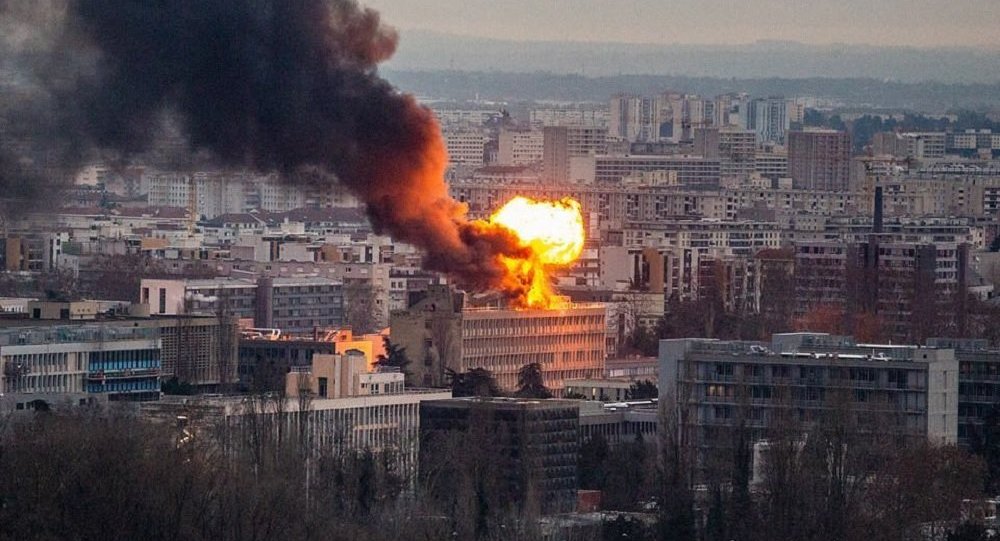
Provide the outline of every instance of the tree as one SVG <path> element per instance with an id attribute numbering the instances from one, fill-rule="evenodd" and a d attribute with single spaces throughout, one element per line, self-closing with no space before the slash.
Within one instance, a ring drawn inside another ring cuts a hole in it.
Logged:
<path id="1" fill-rule="evenodd" d="M 579 488 L 587 490 L 601 490 L 605 487 L 607 462 L 610 455 L 610 451 L 607 441 L 602 434 L 598 433 L 582 443 L 579 449 L 578 469 L 579 475 L 578 484 Z"/>
<path id="2" fill-rule="evenodd" d="M 986 476 L 985 480 L 987 493 L 994 494 L 1000 492 L 1000 407 L 993 405 L 984 417 L 982 425 L 976 426 L 971 437 L 971 450 L 984 461 L 986 468 Z"/>
<path id="3" fill-rule="evenodd" d="M 405 375 L 410 375 L 406 368 L 411 362 L 407 356 L 405 347 L 401 347 L 391 341 L 389 337 L 384 337 L 383 340 L 385 354 L 380 354 L 375 362 L 376 366 L 386 368 L 395 368 Z"/>
<path id="4" fill-rule="evenodd" d="M 641 380 L 631 384 L 629 389 L 626 394 L 627 398 L 632 400 L 653 399 L 658 397 L 658 389 L 656 385 L 649 380 Z"/>
<path id="5" fill-rule="evenodd" d="M 519 371 L 518 376 L 518 387 L 514 395 L 521 398 L 526 398 L 547 399 L 552 397 L 551 391 L 545 386 L 540 363 L 531 363 L 523 366 Z"/>
<path id="6" fill-rule="evenodd" d="M 990 541 L 996 539 L 996 534 L 982 524 L 977 522 L 969 522 L 967 521 L 962 523 L 956 528 L 948 534 L 947 541 Z"/>
<path id="7" fill-rule="evenodd" d="M 455 397 L 465 397 L 470 396 L 489 397 L 502 396 L 502 392 L 492 374 L 489 370 L 481 368 L 474 368 L 466 372 L 456 372 L 450 369 L 445 369 L 445 375 L 452 389 L 452 395 Z"/>

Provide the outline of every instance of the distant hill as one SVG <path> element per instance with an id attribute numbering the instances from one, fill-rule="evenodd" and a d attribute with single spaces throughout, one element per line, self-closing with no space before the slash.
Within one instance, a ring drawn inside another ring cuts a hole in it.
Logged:
<path id="1" fill-rule="evenodd" d="M 464 71 L 545 72 L 594 76 L 634 74 L 735 78 L 864 78 L 909 82 L 932 81 L 955 83 L 1000 82 L 1000 50 L 965 48 L 933 48 L 885 47 L 862 45 L 811 45 L 794 42 L 768 41 L 736 46 L 682 45 L 563 42 L 521 42 L 461 36 L 423 31 L 403 31 L 397 55 L 386 65 L 389 70 L 457 70 Z"/>
<path id="2" fill-rule="evenodd" d="M 523 73 L 441 70 L 424 71 L 408 70 L 383 70 L 382 74 L 400 89 L 424 97 L 454 100 L 471 100 L 476 98 L 501 101 L 545 101 L 604 102 L 614 93 L 625 91 L 650 95 L 667 89 L 710 96 L 723 93 L 743 91 L 755 96 L 781 95 L 790 97 L 807 96 L 829 99 L 862 109 L 888 109 L 940 113 L 962 109 L 985 111 L 1000 111 L 1000 83 L 921 83 L 885 81 L 867 78 L 734 78 L 644 75 L 624 75 L 593 77 L 539 72 Z"/>

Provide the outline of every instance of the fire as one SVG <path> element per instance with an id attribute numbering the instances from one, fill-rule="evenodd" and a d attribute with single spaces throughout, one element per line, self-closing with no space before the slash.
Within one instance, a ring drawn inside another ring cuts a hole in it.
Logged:
<path id="1" fill-rule="evenodd" d="M 522 244 L 530 250 L 530 257 L 522 258 L 499 256 L 508 273 L 511 289 L 523 291 L 521 297 L 514 300 L 518 307 L 552 309 L 565 303 L 553 290 L 550 274 L 551 270 L 571 265 L 580 255 L 584 246 L 585 236 L 581 207 L 575 199 L 567 198 L 556 201 L 541 201 L 519 196 L 512 199 L 494 213 L 489 220 L 490 224 L 499 225 L 513 231 Z"/>

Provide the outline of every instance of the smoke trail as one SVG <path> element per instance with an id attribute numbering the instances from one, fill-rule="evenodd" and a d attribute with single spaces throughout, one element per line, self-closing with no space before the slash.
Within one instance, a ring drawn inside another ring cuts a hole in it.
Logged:
<path id="1" fill-rule="evenodd" d="M 397 33 L 382 24 L 377 13 L 350 0 L 68 0 L 50 5 L 49 12 L 61 15 L 61 31 L 50 42 L 55 44 L 31 62 L 31 70 L 52 106 L 52 118 L 68 155 L 83 156 L 90 148 L 126 157 L 147 150 L 154 141 L 158 119 L 168 110 L 183 128 L 193 150 L 208 150 L 224 164 L 282 171 L 287 178 L 321 178 L 331 173 L 363 199 L 374 227 L 425 250 L 428 269 L 446 272 L 465 286 L 479 289 L 499 286 L 504 272 L 496 255 L 524 253 L 508 231 L 465 221 L 465 208 L 448 196 L 443 174 L 447 159 L 440 131 L 430 112 L 377 76 L 376 66 L 395 51 Z"/>

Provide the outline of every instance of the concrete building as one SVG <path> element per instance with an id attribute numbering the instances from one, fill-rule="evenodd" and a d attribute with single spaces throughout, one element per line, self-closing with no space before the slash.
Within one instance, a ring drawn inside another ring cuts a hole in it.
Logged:
<path id="1" fill-rule="evenodd" d="M 608 403 L 585 401 L 580 403 L 580 443 L 585 442 L 599 435 L 611 446 L 633 443 L 638 437 L 649 443 L 656 442 L 659 415 L 658 400 L 624 400 Z"/>
<path id="2" fill-rule="evenodd" d="M 790 132 L 788 136 L 788 159 L 789 175 L 792 179 L 794 188 L 800 189 L 829 191 L 843 191 L 849 188 L 850 159 L 851 155 L 851 142 L 849 133 L 832 130 L 811 128 L 807 130 Z"/>
<path id="3" fill-rule="evenodd" d="M 518 372 L 524 365 L 540 363 L 545 384 L 558 396 L 563 392 L 564 379 L 597 378 L 603 374 L 607 334 L 607 310 L 604 304 L 574 304 L 562 309 L 546 310 L 523 310 L 468 307 L 461 293 L 454 293 L 446 286 L 430 286 L 424 296 L 413 300 L 407 310 L 394 312 L 391 316 L 391 341 L 405 349 L 411 362 L 409 369 L 413 381 L 424 386 L 440 386 L 446 384 L 445 369 L 461 372 L 483 367 L 491 372 L 502 389 L 509 391 L 516 389 Z"/>
<path id="4" fill-rule="evenodd" d="M 670 155 L 633 155 L 631 156 L 596 156 L 595 161 L 595 181 L 599 183 L 619 183 L 625 178 L 637 173 L 659 171 L 676 171 L 680 184 L 684 186 L 709 187 L 717 187 L 720 179 L 720 161 L 704 158 L 700 156 Z"/>
<path id="5" fill-rule="evenodd" d="M 504 128 L 498 134 L 498 146 L 497 165 L 507 166 L 520 165 L 527 165 L 541 162 L 543 157 L 543 145 L 544 139 L 542 130 L 532 129 L 516 129 Z"/>
<path id="6" fill-rule="evenodd" d="M 873 135 L 872 150 L 875 155 L 888 155 L 904 159 L 927 160 L 937 160 L 945 157 L 947 135 L 943 132 L 909 132 L 905 133 L 883 132 Z"/>
<path id="7" fill-rule="evenodd" d="M 253 437 L 268 436 L 278 438 L 279 426 L 288 427 L 300 423 L 306 438 L 305 444 L 318 456 L 336 456 L 354 452 L 388 452 L 404 482 L 411 488 L 416 479 L 420 432 L 420 403 L 429 400 L 443 400 L 451 398 L 450 391 L 404 390 L 398 393 L 370 394 L 365 393 L 338 398 L 255 400 L 242 396 L 217 397 L 213 396 L 166 397 L 160 402 L 143 404 L 140 411 L 145 418 L 174 426 L 183 421 L 185 430 L 199 438 L 214 438 L 221 426 L 230 437 L 219 443 L 225 446 L 240 446 Z"/>
<path id="8" fill-rule="evenodd" d="M 607 153 L 607 131 L 603 128 L 588 126 L 545 126 L 543 130 L 543 156 L 544 178 L 549 183 L 584 182 L 589 179 L 576 178 L 590 175 L 574 174 L 574 165 L 580 163 L 580 159 L 592 157 Z"/>
<path id="9" fill-rule="evenodd" d="M 536 127 L 549 126 L 591 126 L 603 128 L 607 128 L 609 120 L 608 110 L 604 108 L 584 108 L 543 107 L 531 109 L 529 118 L 531 125 Z"/>
<path id="10" fill-rule="evenodd" d="M 155 327 L 134 325 L 133 321 L 66 321 L 6 320 L 0 330 L 0 362 L 2 369 L 0 376 L 0 393 L 7 395 L 76 395 L 82 393 L 103 395 L 113 401 L 132 401 L 155 400 L 160 397 L 161 340 Z"/>
<path id="11" fill-rule="evenodd" d="M 443 133 L 449 158 L 449 165 L 461 165 L 482 166 L 484 162 L 487 138 L 482 132 L 474 130 L 468 131 L 463 130 L 459 131 L 447 130 Z"/>
<path id="12" fill-rule="evenodd" d="M 790 119 L 788 113 L 788 100 L 781 97 L 769 97 L 750 100 L 747 105 L 744 123 L 744 127 L 754 131 L 757 135 L 758 141 L 762 143 L 769 143 L 784 144 L 786 135 L 790 127 Z"/>
<path id="13" fill-rule="evenodd" d="M 702 127 L 694 130 L 694 153 L 713 160 L 718 159 L 720 163 L 720 177 L 729 179 L 746 180 L 756 169 L 756 154 L 757 150 L 756 135 L 753 131 L 731 127 Z"/>
<path id="14" fill-rule="evenodd" d="M 457 476 L 447 474 L 453 462 L 441 456 L 442 450 L 457 447 L 448 443 L 458 440 L 464 453 L 487 458 L 500 481 L 496 495 L 521 506 L 527 503 L 531 492 L 543 515 L 572 512 L 576 506 L 577 462 L 580 411 L 577 401 L 551 400 L 530 400 L 499 398 L 456 398 L 449 400 L 424 401 L 420 406 L 420 455 L 422 472 L 433 472 L 439 474 L 438 496 L 457 493 L 448 479 L 457 480 Z"/>
<path id="15" fill-rule="evenodd" d="M 157 328 L 162 342 L 161 359 L 161 378 L 165 381 L 175 377 L 181 382 L 209 391 L 222 388 L 237 381 L 237 368 L 238 326 L 236 318 L 222 316 L 175 315 L 155 318 L 145 321 L 137 321 L 138 325 Z"/>
<path id="16" fill-rule="evenodd" d="M 809 333 L 774 335 L 770 343 L 692 339 L 662 340 L 660 344 L 660 400 L 679 420 L 682 440 L 689 443 L 699 469 L 705 469 L 713 453 L 726 452 L 741 425 L 748 429 L 750 441 L 761 441 L 776 423 L 789 421 L 804 431 L 836 408 L 847 414 L 850 423 L 911 438 L 938 443 L 957 443 L 959 365 L 953 350 L 910 346 L 859 344 L 851 338 Z"/>
<path id="17" fill-rule="evenodd" d="M 853 313 L 863 312 L 878 315 L 886 332 L 899 341 L 921 341 L 941 331 L 962 333 L 965 313 L 961 303 L 969 286 L 969 249 L 967 244 L 951 242 L 908 242 L 896 240 L 887 234 L 871 234 L 866 242 L 804 241 L 795 243 L 795 283 L 797 304 L 800 314 L 812 308 L 826 306 Z"/>
<path id="18" fill-rule="evenodd" d="M 932 338 L 927 340 L 927 347 L 954 349 L 959 365 L 958 416 L 958 443 L 967 448 L 975 444 L 978 438 L 983 437 L 982 428 L 985 420 L 1000 403 L 1000 350 L 990 346 L 987 340 Z"/>
<path id="19" fill-rule="evenodd" d="M 369 366 L 364 356 L 355 351 L 334 355 L 324 354 L 314 355 L 310 366 L 300 366 L 292 367 L 285 377 L 285 396 L 292 398 L 307 396 L 320 399 L 353 397 L 358 396 L 401 393 L 404 389 L 404 374 L 397 370 L 379 370 L 368 372 Z"/>
<path id="20" fill-rule="evenodd" d="M 655 141 L 659 139 L 659 128 L 654 119 L 654 100 L 647 97 L 629 94 L 621 94 L 613 96 L 610 100 L 609 107 L 608 134 L 610 138 L 622 141 L 635 142 Z"/>
<path id="21" fill-rule="evenodd" d="M 143 279 L 140 286 L 140 301 L 149 304 L 151 313 L 157 315 L 197 314 L 206 315 L 224 314 L 243 319 L 252 319 L 257 328 L 279 328 L 287 332 L 309 333 L 318 328 L 322 329 L 340 327 L 344 322 L 344 290 L 342 281 L 315 277 L 263 277 L 256 281 L 240 279 Z"/>
<path id="22" fill-rule="evenodd" d="M 778 149 L 773 148 L 768 152 L 757 152 L 755 155 L 755 172 L 762 177 L 776 181 L 776 180 L 789 177 L 788 162 L 788 157 L 787 152 L 784 148 Z"/>

